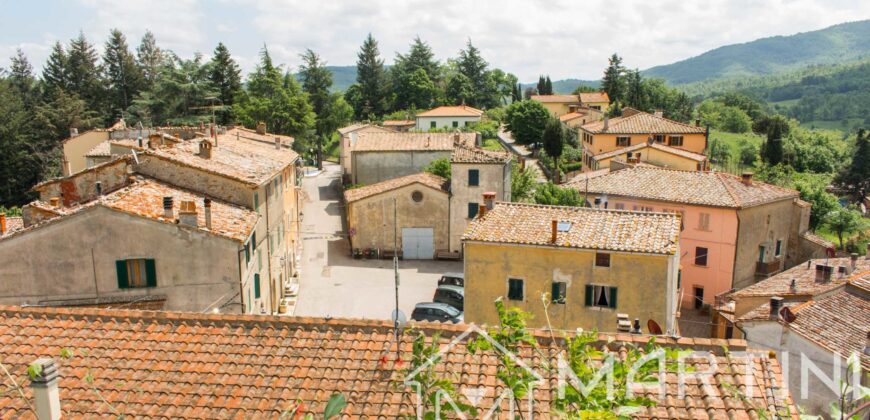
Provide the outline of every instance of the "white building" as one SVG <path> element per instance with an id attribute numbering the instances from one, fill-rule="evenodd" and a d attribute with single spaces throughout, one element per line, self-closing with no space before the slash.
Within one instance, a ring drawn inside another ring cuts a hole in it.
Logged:
<path id="1" fill-rule="evenodd" d="M 480 121 L 484 111 L 468 106 L 461 105 L 459 106 L 442 106 L 420 113 L 416 115 L 416 129 L 426 132 L 432 129 L 445 129 L 466 127 L 472 123 Z"/>

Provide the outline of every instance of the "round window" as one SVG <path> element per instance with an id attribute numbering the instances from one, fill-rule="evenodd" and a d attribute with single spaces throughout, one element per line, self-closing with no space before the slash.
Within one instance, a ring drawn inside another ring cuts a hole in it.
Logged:
<path id="1" fill-rule="evenodd" d="M 418 191 L 414 191 L 411 196 L 412 200 L 415 202 L 420 202 L 423 200 L 423 196 L 422 192 Z"/>

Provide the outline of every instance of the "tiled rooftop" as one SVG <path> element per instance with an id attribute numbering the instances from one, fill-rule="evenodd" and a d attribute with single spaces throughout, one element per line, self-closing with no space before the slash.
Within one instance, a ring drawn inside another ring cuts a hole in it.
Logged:
<path id="1" fill-rule="evenodd" d="M 468 145 L 475 145 L 476 133 L 417 133 L 388 131 L 390 132 L 360 133 L 352 148 L 353 152 L 388 151 L 449 151 L 454 149 L 454 142 L 458 136 L 458 141 Z"/>
<path id="2" fill-rule="evenodd" d="M 576 111 L 565 114 L 559 117 L 560 122 L 567 122 L 587 116 L 592 112 L 588 111 L 579 110 L 581 111 Z"/>
<path id="3" fill-rule="evenodd" d="M 544 103 L 569 103 L 576 104 L 580 103 L 580 99 L 578 95 L 531 95 L 530 98 L 532 100 Z"/>
<path id="4" fill-rule="evenodd" d="M 457 142 L 454 146 L 453 153 L 450 159 L 452 163 L 496 163 L 503 164 L 511 160 L 511 154 L 507 152 L 492 151 L 470 146 Z"/>
<path id="5" fill-rule="evenodd" d="M 851 263 L 849 258 L 834 258 L 830 259 L 817 259 L 809 261 L 809 269 L 807 261 L 743 289 L 736 291 L 730 295 L 732 299 L 738 299 L 743 297 L 762 296 L 770 297 L 775 296 L 789 297 L 794 296 L 814 296 L 832 290 L 845 284 L 848 278 L 837 273 L 837 267 L 843 267 Z M 816 266 L 825 264 L 835 267 L 830 282 L 815 282 Z M 870 270 L 870 261 L 864 257 L 858 257 L 856 274 L 866 270 Z M 790 284 L 794 279 L 796 287 L 793 291 Z"/>
<path id="6" fill-rule="evenodd" d="M 292 145 L 295 140 L 292 136 L 281 135 L 272 133 L 259 134 L 256 130 L 249 129 L 241 126 L 238 126 L 228 130 L 224 133 L 218 135 L 219 145 L 221 140 L 228 139 L 232 140 L 238 138 L 245 139 L 267 144 L 274 147 L 274 142 L 276 138 L 280 139 L 283 145 L 288 146 Z"/>
<path id="7" fill-rule="evenodd" d="M 867 341 L 867 335 L 870 330 L 870 300 L 857 293 L 852 293 L 849 289 L 845 288 L 828 297 L 801 306 L 795 311 L 796 319 L 787 325 L 789 329 L 823 348 L 847 357 L 856 351 L 860 356 L 863 369 L 870 370 L 870 355 L 864 354 L 864 348 Z M 870 270 L 863 275 L 870 276 Z"/>
<path id="8" fill-rule="evenodd" d="M 422 172 L 388 180 L 365 186 L 348 190 L 344 192 L 346 202 L 353 202 L 412 184 L 417 183 L 442 191 L 447 191 L 448 180 L 430 173 Z"/>
<path id="9" fill-rule="evenodd" d="M 799 192 L 753 180 L 751 185 L 744 185 L 741 178 L 730 174 L 718 172 L 683 171 L 639 165 L 633 168 L 623 169 L 590 179 L 588 184 L 589 192 L 644 199 L 716 207 L 744 208 L 781 200 L 798 198 Z M 567 183 L 567 187 L 578 189 L 582 191 L 586 189 L 586 181 Z"/>
<path id="10" fill-rule="evenodd" d="M 483 115 L 483 111 L 466 105 L 461 105 L 459 106 L 442 106 L 416 114 L 417 117 L 450 117 L 454 116 L 463 117 L 479 117 Z"/>
<path id="11" fill-rule="evenodd" d="M 581 103 L 591 103 L 606 102 L 610 102 L 609 95 L 605 92 L 583 92 L 579 93 Z"/>
<path id="12" fill-rule="evenodd" d="M 358 130 L 365 128 L 372 128 L 384 132 L 389 132 L 391 131 L 376 125 L 364 123 L 357 123 L 338 129 L 338 132 L 343 136 Z"/>
<path id="13" fill-rule="evenodd" d="M 278 149 L 274 147 L 274 135 L 261 136 L 249 130 L 235 129 L 218 137 L 218 146 L 212 148 L 211 158 L 207 159 L 199 156 L 199 142 L 204 141 L 214 142 L 213 140 L 195 139 L 183 142 L 171 147 L 164 147 L 156 149 L 149 149 L 144 153 L 168 159 L 181 164 L 224 176 L 254 185 L 259 185 L 267 181 L 299 158 L 297 153 L 285 147 Z"/>
<path id="14" fill-rule="evenodd" d="M 701 162 L 706 161 L 707 157 L 704 155 L 673 147 L 672 147 L 655 142 L 650 143 L 645 142 L 592 156 L 597 161 L 614 157 L 629 152 L 633 152 L 644 149 L 650 148 L 696 161 Z"/>
<path id="15" fill-rule="evenodd" d="M 415 125 L 415 121 L 413 120 L 384 120 L 382 123 L 383 126 L 406 126 Z"/>
<path id="16" fill-rule="evenodd" d="M 499 202 L 492 209 L 470 223 L 463 237 L 463 241 L 474 241 L 515 244 L 544 245 L 563 247 L 662 254 L 672 254 L 676 252 L 680 230 L 680 216 L 672 213 L 642 213 L 625 211 Z M 556 243 L 551 242 L 551 224 L 553 220 L 571 223 L 567 231 L 557 233 Z"/>
<path id="17" fill-rule="evenodd" d="M 24 228 L 23 218 L 19 216 L 6 216 L 6 231 L 2 236 L 10 235 Z"/>
<path id="18" fill-rule="evenodd" d="M 0 307 L 0 357 L 28 397 L 32 399 L 26 367 L 39 357 L 53 357 L 58 365 L 60 398 L 65 418 L 117 417 L 113 409 L 130 418 L 275 418 L 301 404 L 305 413 L 322 413 L 328 398 L 337 391 L 349 401 L 342 418 L 385 418 L 414 417 L 415 391 L 403 383 L 411 355 L 412 333 L 400 335 L 400 360 L 396 361 L 391 322 L 378 321 L 87 309 Z M 781 366 L 765 352 L 752 352 L 750 357 L 722 357 L 722 345 L 736 351 L 746 348 L 742 340 L 676 339 L 658 336 L 656 344 L 714 351 L 717 371 L 706 377 L 709 393 L 698 379 L 686 380 L 683 395 L 678 395 L 678 372 L 665 374 L 665 397 L 659 400 L 656 389 L 646 388 L 637 393 L 657 400 L 656 406 L 641 408 L 632 418 L 758 418 L 758 407 L 790 410 L 796 420 L 797 411 L 782 384 Z M 464 340 L 453 345 L 449 342 L 464 332 L 466 326 L 417 323 L 414 327 L 431 338 L 440 332 L 443 360 L 435 366 L 435 372 L 453 381 L 458 391 L 485 389 L 478 408 L 489 411 L 501 391 L 496 356 L 491 349 L 469 354 Z M 532 332 L 542 345 L 537 352 L 523 346 L 517 356 L 545 379 L 535 390 L 535 418 L 556 417 L 549 409 L 558 382 L 555 371 L 547 371 L 545 364 L 555 366 L 559 349 L 545 332 Z M 626 343 L 642 346 L 650 337 L 600 334 L 596 347 L 623 355 Z M 34 418 L 16 393 L 0 393 L 0 418 Z M 686 368 L 708 373 L 710 357 L 687 358 Z M 746 383 L 742 396 L 735 395 L 734 386 Z M 64 348 L 73 354 L 68 360 L 58 357 Z"/>
<path id="19" fill-rule="evenodd" d="M 107 157 L 111 156 L 111 151 L 110 153 L 111 145 L 109 141 L 105 141 L 100 143 L 95 146 L 84 155 L 87 157 Z"/>
<path id="20" fill-rule="evenodd" d="M 593 134 L 605 133 L 614 134 L 706 134 L 706 128 L 679 122 L 660 117 L 644 112 L 638 112 L 634 114 L 626 117 L 610 118 L 607 122 L 608 126 L 607 130 L 604 129 L 605 121 L 598 121 L 589 123 L 582 126 L 582 129 Z"/>

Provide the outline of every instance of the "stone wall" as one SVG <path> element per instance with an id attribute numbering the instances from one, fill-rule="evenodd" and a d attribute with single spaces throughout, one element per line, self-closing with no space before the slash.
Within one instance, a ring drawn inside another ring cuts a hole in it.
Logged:
<path id="1" fill-rule="evenodd" d="M 357 184 L 370 185 L 383 181 L 422 172 L 430 162 L 443 158 L 449 158 L 453 150 L 444 150 L 442 151 L 414 151 L 352 152 L 353 165 L 352 163 L 353 172 L 352 183 Z"/>

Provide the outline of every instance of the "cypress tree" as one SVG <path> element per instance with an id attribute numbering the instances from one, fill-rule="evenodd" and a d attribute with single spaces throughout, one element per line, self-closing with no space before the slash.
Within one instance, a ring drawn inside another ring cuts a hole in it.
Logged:
<path id="1" fill-rule="evenodd" d="M 32 109 L 34 102 L 33 91 L 35 80 L 32 67 L 23 51 L 20 48 L 16 50 L 16 55 L 11 58 L 11 65 L 9 79 L 10 83 L 18 90 L 24 104 L 27 109 Z"/>
<path id="2" fill-rule="evenodd" d="M 762 148 L 762 158 L 769 166 L 775 166 L 783 161 L 783 138 L 787 129 L 787 121 L 779 115 L 771 119 L 768 128 L 767 139 Z"/>
<path id="3" fill-rule="evenodd" d="M 554 95 L 552 82 L 549 76 L 550 75 L 547 75 L 545 81 L 546 94 L 549 95 Z"/>
<path id="4" fill-rule="evenodd" d="M 608 93 L 609 98 L 612 102 L 623 101 L 624 86 L 624 82 L 623 78 L 624 74 L 624 69 L 622 65 L 622 60 L 615 52 L 609 59 L 609 64 L 604 73 L 601 84 L 602 90 Z"/>
<path id="5" fill-rule="evenodd" d="M 863 129 L 858 131 L 856 140 L 855 151 L 850 165 L 842 169 L 837 178 L 837 183 L 849 191 L 857 200 L 870 194 L 870 134 Z"/>

